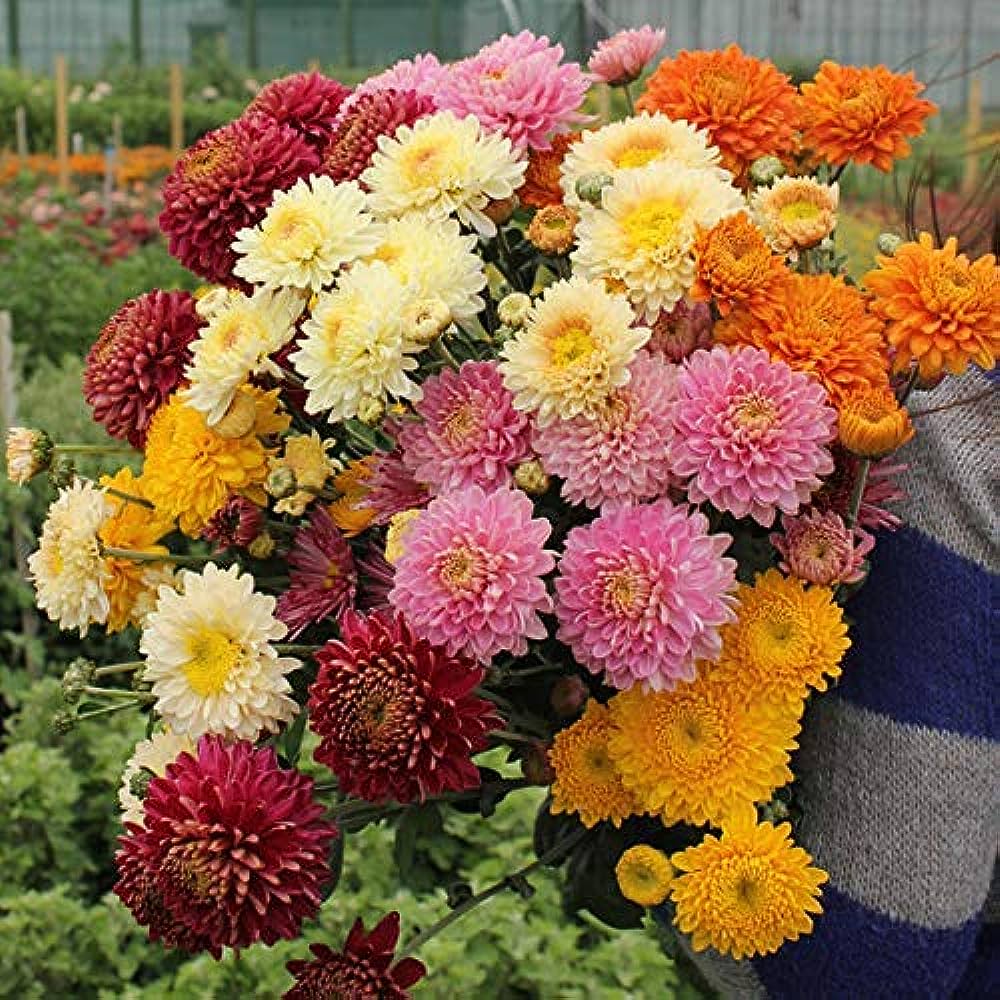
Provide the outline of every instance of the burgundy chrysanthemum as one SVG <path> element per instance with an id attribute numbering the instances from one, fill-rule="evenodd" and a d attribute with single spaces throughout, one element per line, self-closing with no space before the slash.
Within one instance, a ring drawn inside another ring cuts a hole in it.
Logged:
<path id="1" fill-rule="evenodd" d="M 436 110 L 432 98 L 410 91 L 387 89 L 360 95 L 346 106 L 337 122 L 324 152 L 321 171 L 338 182 L 357 179 L 370 164 L 380 136 L 392 136 L 401 125 L 410 125 L 421 117 Z"/>
<path id="2" fill-rule="evenodd" d="M 128 301 L 108 320 L 87 356 L 83 379 L 84 394 L 96 420 L 114 437 L 127 440 L 137 449 L 144 446 L 147 429 L 154 414 L 179 384 L 190 357 L 189 345 L 196 337 L 202 324 L 191 295 L 183 291 L 164 291 L 156 289 Z"/>
<path id="3" fill-rule="evenodd" d="M 280 124 L 261 115 L 245 116 L 206 134 L 182 155 L 162 185 L 164 208 L 159 217 L 159 226 L 169 239 L 169 252 L 188 268 L 209 281 L 231 284 L 236 255 L 230 247 L 239 229 L 256 225 L 264 216 L 275 191 L 290 188 L 298 179 L 314 173 L 320 159 L 304 137 L 289 125 Z"/>
<path id="4" fill-rule="evenodd" d="M 272 81 L 262 88 L 245 111 L 248 116 L 259 114 L 278 124 L 289 125 L 319 151 L 329 142 L 338 110 L 352 91 L 340 82 L 315 71 L 292 74 Z"/>
<path id="5" fill-rule="evenodd" d="M 875 530 L 896 530 L 902 523 L 901 519 L 885 506 L 900 503 L 907 495 L 899 486 L 897 480 L 909 467 L 904 463 L 896 463 L 891 457 L 870 464 L 857 517 L 857 527 Z M 855 482 L 860 469 L 860 460 L 836 443 L 830 447 L 834 462 L 834 471 L 825 478 L 822 488 L 813 496 L 812 505 L 821 512 L 833 511 L 845 518 L 848 513 Z"/>
<path id="6" fill-rule="evenodd" d="M 206 540 L 213 543 L 217 552 L 230 548 L 246 548 L 260 533 L 264 524 L 264 516 L 262 510 L 249 499 L 235 494 L 211 516 L 201 536 Z"/>
<path id="7" fill-rule="evenodd" d="M 290 587 L 278 598 L 276 616 L 289 627 L 289 637 L 294 638 L 310 625 L 330 617 L 337 617 L 353 603 L 357 587 L 357 575 L 350 547 L 324 507 L 317 506 L 306 525 L 297 531 L 288 559 L 290 570 Z"/>
<path id="8" fill-rule="evenodd" d="M 309 695 L 310 724 L 321 740 L 314 757 L 335 772 L 342 792 L 370 801 L 410 802 L 446 792 L 477 788 L 481 780 L 471 757 L 487 747 L 486 734 L 499 725 L 492 704 L 471 694 L 485 673 L 470 660 L 451 655 L 414 634 L 401 616 L 377 611 L 365 617 L 348 610 L 341 619 L 341 639 L 328 642 L 315 656 L 320 669 Z"/>
<path id="9" fill-rule="evenodd" d="M 424 507 L 430 501 L 430 493 L 426 485 L 418 482 L 403 462 L 401 452 L 397 450 L 391 453 L 375 453 L 374 471 L 365 483 L 366 493 L 359 505 L 374 512 L 373 524 L 387 525 L 394 514 L 407 510 Z M 394 428 L 392 424 L 386 424 L 387 433 L 394 434 Z"/>
<path id="10" fill-rule="evenodd" d="M 145 826 L 127 823 L 116 860 L 121 875 L 114 890 L 139 922 L 168 945 L 205 949 L 218 959 L 223 947 L 243 948 L 261 940 L 268 944 L 298 936 L 302 921 L 318 913 L 322 886 L 331 877 L 326 855 L 337 829 L 322 819 L 323 807 L 313 799 L 313 781 L 296 771 L 280 769 L 273 748 L 256 749 L 244 740 L 227 745 L 221 737 L 205 736 L 198 742 L 197 757 L 184 753 L 149 785 L 145 803 Z"/>
<path id="11" fill-rule="evenodd" d="M 411 995 L 407 990 L 426 974 L 426 968 L 419 960 L 407 957 L 392 965 L 400 930 L 400 915 L 395 911 L 386 915 L 370 932 L 366 932 L 360 918 L 354 923 L 341 952 L 335 952 L 324 944 L 311 944 L 312 960 L 294 960 L 287 964 L 288 971 L 296 978 L 296 983 L 284 996 L 284 1000 L 328 1000 L 342 997 L 351 1000 L 408 1000 Z"/>

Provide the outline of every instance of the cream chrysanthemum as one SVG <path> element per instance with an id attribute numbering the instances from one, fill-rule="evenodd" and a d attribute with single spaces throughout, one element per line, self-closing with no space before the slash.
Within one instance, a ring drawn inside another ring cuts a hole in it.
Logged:
<path id="1" fill-rule="evenodd" d="M 93 483 L 78 479 L 62 490 L 49 509 L 40 537 L 39 549 L 27 559 L 30 575 L 35 587 L 37 606 L 64 630 L 78 629 L 81 636 L 86 635 L 89 625 L 106 623 L 110 608 L 106 587 L 109 571 L 101 556 L 98 531 L 114 511 L 113 505 Z"/>
<path id="2" fill-rule="evenodd" d="M 743 200 L 736 188 L 714 171 L 681 167 L 665 161 L 621 174 L 613 186 L 604 190 L 602 207 L 582 206 L 582 218 L 576 229 L 577 248 L 572 257 L 574 270 L 585 277 L 623 283 L 629 299 L 640 314 L 652 319 L 662 310 L 670 310 L 693 285 L 695 273 L 693 250 L 698 228 L 709 228 L 725 217 L 743 208 Z"/>
<path id="3" fill-rule="evenodd" d="M 223 419 L 239 388 L 251 374 L 268 371 L 278 374 L 269 357 L 288 343 L 295 334 L 295 323 L 302 311 L 304 303 L 301 295 L 291 290 L 258 290 L 250 297 L 240 294 L 230 295 L 224 305 L 214 313 L 191 346 L 192 361 L 184 372 L 189 386 L 180 393 L 187 405 L 205 415 L 206 422 L 211 428 Z"/>
<path id="4" fill-rule="evenodd" d="M 811 177 L 786 177 L 779 178 L 771 186 L 759 188 L 750 199 L 751 216 L 764 233 L 768 243 L 774 251 L 794 258 L 799 250 L 815 246 L 831 233 L 836 225 L 840 186 L 823 184 Z"/>
<path id="5" fill-rule="evenodd" d="M 133 780 L 143 772 L 147 772 L 150 776 L 163 777 L 167 767 L 183 752 L 195 753 L 195 743 L 188 736 L 175 734 L 168 728 L 154 734 L 151 738 L 138 742 L 123 771 L 118 796 L 122 814 L 122 823 L 144 824 L 144 811 L 143 800 L 133 788 Z"/>
<path id="6" fill-rule="evenodd" d="M 483 211 L 489 201 L 509 198 L 522 183 L 527 164 L 513 149 L 509 140 L 498 133 L 484 133 L 475 117 L 458 118 L 448 110 L 418 120 L 411 126 L 401 126 L 393 137 L 381 136 L 371 165 L 360 177 L 370 190 L 369 203 L 376 214 L 384 217 L 399 216 L 412 212 L 439 219 L 454 215 L 463 223 L 485 236 L 495 236 L 496 226 Z"/>
<path id="7" fill-rule="evenodd" d="M 721 155 L 718 149 L 710 144 L 708 133 L 685 121 L 672 120 L 661 113 L 643 113 L 582 134 L 581 138 L 569 147 L 561 166 L 561 184 L 566 204 L 577 208 L 581 203 L 575 188 L 579 179 L 590 174 L 605 174 L 613 179 L 653 163 L 662 163 L 707 171 L 728 182 L 731 175 L 720 166 Z"/>
<path id="8" fill-rule="evenodd" d="M 308 179 L 299 179 L 289 190 L 276 192 L 265 217 L 258 225 L 241 229 L 236 235 L 232 250 L 241 256 L 234 268 L 234 274 L 248 281 L 272 289 L 289 287 L 317 291 L 331 283 L 340 267 L 371 252 L 379 239 L 379 227 L 366 209 L 366 196 L 356 181 L 337 184 L 329 177 L 313 175 Z"/>
<path id="9" fill-rule="evenodd" d="M 596 408 L 617 388 L 629 382 L 628 365 L 651 335 L 647 327 L 633 326 L 634 314 L 625 297 L 608 292 L 602 283 L 577 276 L 551 285 L 533 308 L 525 326 L 504 347 L 500 368 L 506 386 L 514 395 L 515 409 L 534 411 L 538 426 L 545 427 L 557 419 L 568 419 Z"/>
<path id="10" fill-rule="evenodd" d="M 254 592 L 254 578 L 232 565 L 227 571 L 209 563 L 200 574 L 189 571 L 180 573 L 181 591 L 161 587 L 156 609 L 148 616 L 139 649 L 146 658 L 143 678 L 151 683 L 157 712 L 175 732 L 195 739 L 206 733 L 220 733 L 229 738 L 254 740 L 263 732 L 274 732 L 298 712 L 297 703 L 287 695 L 292 690 L 285 675 L 301 666 L 297 659 L 279 656 L 272 643 L 286 636 L 287 627 L 274 616 L 275 598 Z"/>

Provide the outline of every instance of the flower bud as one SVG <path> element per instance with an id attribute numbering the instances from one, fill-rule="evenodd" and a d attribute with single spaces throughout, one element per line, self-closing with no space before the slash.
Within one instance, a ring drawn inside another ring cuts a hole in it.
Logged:
<path id="1" fill-rule="evenodd" d="M 527 494 L 540 496 L 548 491 L 550 484 L 550 479 L 541 463 L 537 458 L 520 463 L 514 470 L 514 479 L 517 486 Z"/>
<path id="2" fill-rule="evenodd" d="M 70 662 L 62 678 L 62 688 L 63 698 L 66 703 L 72 705 L 78 703 L 84 693 L 84 688 L 92 683 L 94 678 L 95 666 L 93 662 L 83 657 L 79 657 Z"/>
<path id="3" fill-rule="evenodd" d="M 222 419 L 212 426 L 212 430 L 219 435 L 228 439 L 237 439 L 243 437 L 252 431 L 256 421 L 257 411 L 257 405 L 253 396 L 248 392 L 241 389 L 235 395 Z"/>
<path id="4" fill-rule="evenodd" d="M 151 782 L 156 776 L 153 772 L 145 768 L 140 768 L 137 772 L 132 775 L 129 782 L 129 792 L 141 801 L 145 799 Z"/>
<path id="5" fill-rule="evenodd" d="M 521 761 L 522 772 L 525 778 L 534 785 L 546 786 L 552 784 L 556 776 L 548 756 L 549 744 L 539 741 L 529 747 Z"/>
<path id="6" fill-rule="evenodd" d="M 549 205 L 539 210 L 535 215 L 526 232 L 527 239 L 543 253 L 552 256 L 559 256 L 567 253 L 572 247 L 575 240 L 575 229 L 579 219 L 578 213 L 571 208 L 563 205 Z"/>
<path id="7" fill-rule="evenodd" d="M 246 549 L 253 559 L 267 559 L 272 555 L 276 547 L 276 544 L 272 536 L 266 530 L 255 538 Z"/>
<path id="8" fill-rule="evenodd" d="M 53 729 L 57 734 L 62 735 L 68 734 L 77 724 L 78 719 L 75 713 L 70 711 L 59 711 L 52 716 L 51 724 Z"/>
<path id="9" fill-rule="evenodd" d="M 883 232 L 878 236 L 876 245 L 878 253 L 887 256 L 894 256 L 899 247 L 903 244 L 904 240 L 899 236 L 893 233 Z"/>
<path id="10" fill-rule="evenodd" d="M 202 286 L 194 292 L 195 304 L 195 310 L 202 319 L 208 320 L 228 304 L 232 292 L 227 288 L 219 286 Z"/>
<path id="11" fill-rule="evenodd" d="M 779 158 L 772 155 L 767 155 L 754 161 L 750 168 L 750 178 L 756 185 L 766 185 L 783 176 L 786 172 L 785 167 Z"/>
<path id="12" fill-rule="evenodd" d="M 569 718 L 578 714 L 588 698 L 588 688 L 581 678 L 575 675 L 559 677 L 552 688 L 550 694 L 550 704 L 554 712 L 561 718 Z"/>
<path id="13" fill-rule="evenodd" d="M 57 452 L 53 456 L 48 472 L 51 484 L 58 489 L 70 486 L 76 477 L 76 467 L 71 457 Z"/>
<path id="14" fill-rule="evenodd" d="M 483 210 L 483 214 L 498 226 L 505 224 L 513 215 L 519 205 L 519 201 L 517 197 L 513 195 L 507 198 L 499 200 L 492 200 L 487 204 Z"/>
<path id="15" fill-rule="evenodd" d="M 524 325 L 530 312 L 532 304 L 530 297 L 522 292 L 512 292 L 504 297 L 498 304 L 497 313 L 501 323 L 509 327 L 516 329 Z"/>
<path id="16" fill-rule="evenodd" d="M 582 200 L 598 207 L 602 205 L 603 190 L 614 182 L 610 174 L 603 173 L 592 173 L 581 176 L 576 182 L 576 194 Z"/>
<path id="17" fill-rule="evenodd" d="M 368 426 L 373 426 L 379 422 L 384 414 L 385 410 L 384 403 L 378 398 L 369 396 L 362 399 L 359 403 L 357 417 L 359 421 Z"/>
<path id="18" fill-rule="evenodd" d="M 283 464 L 278 464 L 271 468 L 265 483 L 265 488 L 268 494 L 276 499 L 282 499 L 291 495 L 296 491 L 297 485 L 295 474 L 291 468 Z"/>
<path id="19" fill-rule="evenodd" d="M 419 300 L 404 311 L 404 324 L 410 331 L 412 339 L 423 345 L 429 345 L 449 326 L 452 320 L 451 313 L 446 303 L 438 297 Z"/>
<path id="20" fill-rule="evenodd" d="M 35 476 L 49 468 L 52 460 L 53 452 L 53 443 L 46 431 L 14 426 L 7 431 L 6 442 L 6 454 L 7 476 L 15 485 L 24 486 Z"/>

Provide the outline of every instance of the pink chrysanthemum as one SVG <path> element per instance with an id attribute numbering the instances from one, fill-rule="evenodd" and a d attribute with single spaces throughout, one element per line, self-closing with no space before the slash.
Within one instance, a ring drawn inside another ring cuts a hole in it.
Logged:
<path id="1" fill-rule="evenodd" d="M 681 299 L 671 311 L 662 311 L 650 325 L 651 335 L 646 347 L 652 352 L 672 362 L 680 362 L 697 350 L 711 346 L 713 325 L 709 303 Z"/>
<path id="2" fill-rule="evenodd" d="M 886 505 L 899 503 L 907 497 L 896 481 L 907 470 L 908 464 L 895 462 L 891 457 L 872 463 L 869 468 L 857 517 L 857 527 L 873 530 L 897 530 L 903 522 L 897 515 L 886 509 Z M 860 460 L 837 443 L 832 448 L 835 467 L 813 499 L 813 506 L 822 511 L 834 511 L 843 517 L 847 516 L 855 482 L 860 470 Z"/>
<path id="3" fill-rule="evenodd" d="M 569 502 L 595 508 L 649 500 L 665 494 L 671 480 L 668 446 L 672 433 L 672 407 L 676 396 L 677 366 L 659 360 L 642 351 L 629 365 L 630 381 L 614 392 L 597 410 L 535 429 L 533 445 L 546 471 L 563 479 L 562 496 Z"/>
<path id="4" fill-rule="evenodd" d="M 313 799 L 313 781 L 296 771 L 280 769 L 273 748 L 256 749 L 246 740 L 228 744 L 220 737 L 206 736 L 199 741 L 196 757 L 183 752 L 162 777 L 152 778 L 144 803 L 144 826 L 128 823 L 116 861 L 122 874 L 114 890 L 136 918 L 169 945 L 201 946 L 218 958 L 223 947 L 242 948 L 261 940 L 268 944 L 298 936 L 303 920 L 317 915 L 323 884 L 331 877 L 326 855 L 337 830 L 322 819 L 323 807 Z"/>
<path id="5" fill-rule="evenodd" d="M 511 484 L 510 467 L 530 457 L 531 418 L 513 408 L 513 396 L 504 385 L 495 361 L 465 361 L 458 372 L 448 368 L 424 381 L 423 398 L 414 408 L 421 420 L 399 423 L 397 439 L 403 450 L 403 460 L 418 481 L 427 483 L 437 492 L 475 485 L 488 489 Z"/>
<path id="6" fill-rule="evenodd" d="M 401 452 L 397 450 L 391 453 L 376 453 L 372 473 L 365 483 L 366 493 L 357 506 L 374 512 L 373 523 L 377 525 L 386 525 L 396 513 L 425 506 L 430 498 L 430 493 L 425 484 L 418 482 L 403 461 Z M 398 425 L 390 423 L 386 429 L 391 434 L 399 434 Z"/>
<path id="7" fill-rule="evenodd" d="M 783 517 L 782 532 L 772 534 L 769 539 L 782 558 L 779 569 L 806 582 L 826 586 L 842 583 L 856 583 L 863 579 L 865 558 L 874 546 L 874 538 L 866 532 L 849 528 L 839 514 L 831 511 L 810 510 L 795 517 Z"/>
<path id="8" fill-rule="evenodd" d="M 329 142 L 337 113 L 352 90 L 338 81 L 315 71 L 296 73 L 271 81 L 262 88 L 246 110 L 245 116 L 260 115 L 278 124 L 289 125 L 315 148 L 321 150 Z"/>
<path id="9" fill-rule="evenodd" d="M 328 618 L 337 618 L 352 604 L 357 590 L 357 575 L 350 547 L 324 507 L 318 506 L 312 511 L 308 524 L 297 530 L 292 548 L 288 555 L 290 586 L 277 600 L 276 616 L 288 626 L 290 638 L 294 638 L 309 626 Z"/>
<path id="10" fill-rule="evenodd" d="M 552 602 L 541 578 L 555 566 L 552 554 L 543 547 L 552 530 L 548 520 L 532 518 L 533 507 L 529 498 L 518 490 L 502 489 L 490 492 L 474 486 L 435 498 L 409 529 L 404 551 L 396 563 L 395 583 L 389 599 L 421 636 L 453 653 L 464 653 L 484 662 L 503 649 L 519 657 L 528 651 L 527 639 L 544 639 L 547 633 L 538 613 L 552 611 Z"/>
<path id="11" fill-rule="evenodd" d="M 616 689 L 627 689 L 640 682 L 652 690 L 666 690 L 695 677 L 696 661 L 716 661 L 721 653 L 720 626 L 734 619 L 735 560 L 722 556 L 732 541 L 728 534 L 708 534 L 708 520 L 702 513 L 661 500 L 652 504 L 620 508 L 572 530 L 567 537 L 556 583 L 558 638 L 569 645 L 577 660 Z"/>
<path id="12" fill-rule="evenodd" d="M 499 132 L 508 137 L 516 150 L 549 150 L 553 135 L 567 132 L 587 118 L 579 110 L 590 83 L 577 63 L 561 63 L 564 51 L 561 45 L 552 45 L 546 36 L 537 37 L 525 29 L 516 36 L 505 35 L 483 48 L 475 55 L 453 64 L 441 81 L 437 100 L 439 108 L 455 112 L 457 116 L 474 115 L 486 131 Z"/>
<path id="13" fill-rule="evenodd" d="M 297 180 L 316 172 L 320 159 L 305 138 L 288 125 L 279 124 L 262 116 L 245 116 L 206 134 L 182 155 L 166 179 L 162 190 L 164 207 L 159 217 L 159 226 L 169 240 L 169 252 L 192 271 L 211 282 L 233 283 L 232 270 L 237 258 L 231 247 L 238 230 L 256 225 L 264 217 L 275 191 L 290 188 Z"/>
<path id="14" fill-rule="evenodd" d="M 599 80 L 612 86 L 624 86 L 636 80 L 661 49 L 666 39 L 666 30 L 645 25 L 639 28 L 623 30 L 610 37 L 599 42 L 589 60 L 589 69 Z"/>
<path id="15" fill-rule="evenodd" d="M 772 361 L 764 350 L 744 347 L 733 352 L 721 347 L 695 353 L 683 364 L 678 381 L 678 400 L 674 412 L 674 435 L 671 447 L 672 472 L 686 480 L 689 499 L 695 503 L 707 502 L 740 518 L 749 516 L 764 526 L 772 526 L 777 512 L 796 514 L 820 485 L 820 477 L 832 471 L 835 464 L 827 446 L 836 436 L 837 416 L 819 382 L 779 361 Z"/>
<path id="16" fill-rule="evenodd" d="M 383 90 L 413 91 L 421 95 L 436 98 L 442 80 L 447 74 L 448 68 L 442 65 L 433 53 L 422 53 L 408 59 L 400 60 L 383 72 L 367 79 L 357 86 L 348 104 L 366 94 Z"/>
<path id="17" fill-rule="evenodd" d="M 184 370 L 191 358 L 189 346 L 198 334 L 202 322 L 195 309 L 194 299 L 188 292 L 154 290 L 126 302 L 108 321 L 87 355 L 83 378 L 84 395 L 97 421 L 114 437 L 127 440 L 136 448 L 144 447 L 147 429 L 154 414 L 181 382 Z"/>
<path id="18" fill-rule="evenodd" d="M 212 515 L 202 533 L 204 539 L 214 544 L 217 553 L 230 548 L 246 548 L 262 531 L 264 524 L 264 514 L 259 506 L 243 496 L 234 495 Z"/>

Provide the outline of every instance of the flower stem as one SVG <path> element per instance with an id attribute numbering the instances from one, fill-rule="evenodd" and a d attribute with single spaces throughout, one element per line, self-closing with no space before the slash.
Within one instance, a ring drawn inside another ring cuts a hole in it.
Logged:
<path id="1" fill-rule="evenodd" d="M 140 707 L 140 703 L 138 699 L 134 697 L 133 700 L 117 703 L 87 712 L 80 713 L 74 717 L 77 721 L 115 713 Z"/>
<path id="2" fill-rule="evenodd" d="M 200 567 L 212 561 L 210 558 L 197 556 L 183 556 L 170 553 L 163 553 L 145 552 L 102 545 L 100 550 L 102 555 L 108 557 L 125 559 L 135 562 L 142 563 L 153 562 L 170 563 L 181 566 Z"/>
<path id="3" fill-rule="evenodd" d="M 516 744 L 536 745 L 539 738 L 505 730 L 495 730 L 488 734 L 492 738 L 504 742 Z"/>
<path id="4" fill-rule="evenodd" d="M 129 454 L 136 455 L 140 454 L 133 447 L 125 445 L 81 444 L 64 444 L 60 443 L 54 445 L 54 450 L 67 454 L 97 455 L 108 454 Z"/>
<path id="5" fill-rule="evenodd" d="M 142 701 L 152 701 L 156 699 L 151 694 L 150 696 L 138 694 L 134 691 L 125 689 L 104 688 L 96 686 L 85 686 L 82 693 L 97 697 L 126 698 Z"/>
<path id="6" fill-rule="evenodd" d="M 322 648 L 322 645 L 289 643 L 277 643 L 272 646 L 277 651 L 283 653 L 304 655 L 312 653 Z"/>
<path id="7" fill-rule="evenodd" d="M 155 505 L 151 502 L 145 499 L 111 487 L 104 487 L 104 492 L 107 494 L 123 500 L 128 503 L 133 503 L 151 510 L 155 510 Z"/>
<path id="8" fill-rule="evenodd" d="M 857 472 L 851 495 L 847 514 L 845 521 L 848 528 L 853 528 L 857 521 L 870 468 L 872 463 L 870 459 L 864 458 L 859 461 Z"/>
<path id="9" fill-rule="evenodd" d="M 905 405 L 914 388 L 919 377 L 919 367 L 915 364 L 910 374 L 900 393 L 898 401 L 900 406 Z"/>
<path id="10" fill-rule="evenodd" d="M 505 276 L 511 286 L 515 291 L 524 292 L 523 288 L 514 265 L 513 256 L 505 231 L 502 227 L 497 227 L 497 240 L 505 265 Z"/>
<path id="11" fill-rule="evenodd" d="M 96 668 L 93 675 L 95 678 L 117 674 L 128 673 L 132 672 L 144 666 L 144 661 L 134 661 L 118 664 L 108 665 Z"/>
<path id="12" fill-rule="evenodd" d="M 635 108 L 629 84 L 624 83 L 621 88 L 625 99 L 628 117 L 633 117 L 635 114 Z"/>

